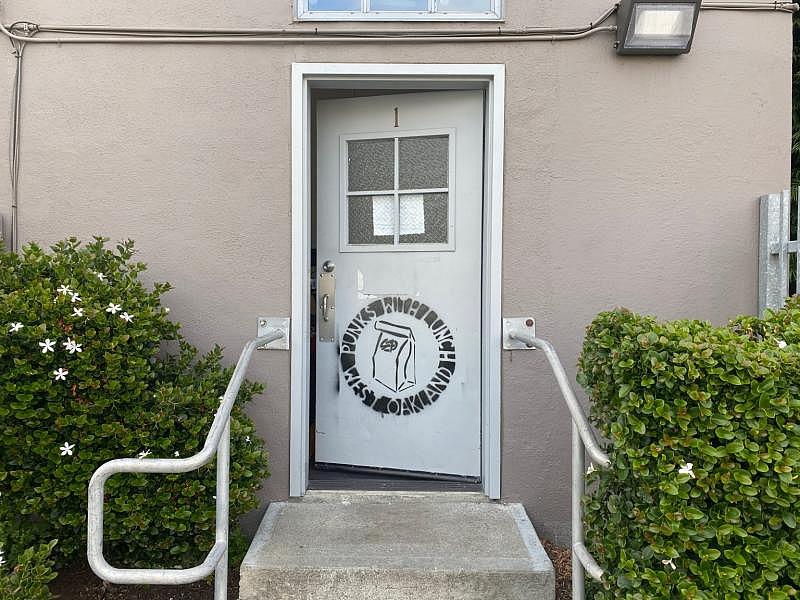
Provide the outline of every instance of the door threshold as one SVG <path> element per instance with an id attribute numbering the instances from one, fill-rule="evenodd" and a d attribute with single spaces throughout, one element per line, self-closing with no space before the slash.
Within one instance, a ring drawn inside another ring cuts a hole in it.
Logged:
<path id="1" fill-rule="evenodd" d="M 317 462 L 311 470 L 318 473 L 336 473 L 350 475 L 357 477 L 373 477 L 437 481 L 456 482 L 480 484 L 480 477 L 456 475 L 443 473 L 434 473 L 387 468 Z"/>
<path id="2" fill-rule="evenodd" d="M 471 483 L 438 481 L 383 479 L 363 479 L 351 478 L 353 479 L 328 480 L 310 479 L 308 489 L 312 491 L 362 491 L 379 492 L 383 491 L 390 492 L 483 492 L 481 484 Z"/>
<path id="3" fill-rule="evenodd" d="M 309 490 L 348 491 L 445 492 L 483 492 L 482 486 L 478 478 L 468 478 L 449 475 L 443 475 L 339 465 L 318 464 L 309 471 Z"/>

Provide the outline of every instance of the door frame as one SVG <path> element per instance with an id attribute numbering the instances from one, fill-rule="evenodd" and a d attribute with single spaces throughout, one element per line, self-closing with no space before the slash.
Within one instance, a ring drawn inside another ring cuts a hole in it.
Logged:
<path id="1" fill-rule="evenodd" d="M 494 500 L 501 497 L 501 448 L 502 254 L 503 177 L 505 101 L 505 66 L 501 64 L 390 64 L 368 63 L 293 63 L 291 99 L 292 246 L 291 391 L 290 410 L 290 497 L 302 497 L 308 489 L 310 372 L 310 321 L 311 163 L 311 92 L 313 88 L 354 89 L 423 89 L 427 90 L 480 89 L 486 92 L 485 127 L 482 262 L 482 331 L 481 340 L 482 399 L 481 480 L 485 494 Z"/>

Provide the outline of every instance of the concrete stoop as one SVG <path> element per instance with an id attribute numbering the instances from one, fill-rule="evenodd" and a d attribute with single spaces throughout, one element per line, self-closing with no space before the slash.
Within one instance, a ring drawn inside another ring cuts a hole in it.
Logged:
<path id="1" fill-rule="evenodd" d="M 310 492 L 303 500 L 271 504 L 241 567 L 239 600 L 555 600 L 554 570 L 521 504 L 491 503 L 479 494 L 452 493 Z"/>

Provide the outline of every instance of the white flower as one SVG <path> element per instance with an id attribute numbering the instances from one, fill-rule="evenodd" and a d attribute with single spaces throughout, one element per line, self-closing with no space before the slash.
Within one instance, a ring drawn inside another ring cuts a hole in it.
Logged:
<path id="1" fill-rule="evenodd" d="M 80 307 L 74 307 L 73 310 L 73 316 L 80 317 L 84 316 L 84 309 Z"/>
<path id="2" fill-rule="evenodd" d="M 120 316 L 121 319 L 128 323 L 132 322 L 133 320 L 133 316 L 126 312 L 123 312 Z"/>
<path id="3" fill-rule="evenodd" d="M 672 559 L 666 559 L 661 561 L 663 565 L 668 566 L 669 566 L 674 570 L 678 569 Z"/>
<path id="4" fill-rule="evenodd" d="M 55 382 L 60 380 L 65 381 L 66 379 L 66 375 L 70 372 L 67 370 L 62 368 L 58 368 L 60 369 L 53 371 L 54 378 Z"/>
<path id="5" fill-rule="evenodd" d="M 39 345 L 42 349 L 42 353 L 54 352 L 55 341 L 51 340 L 48 338 L 43 342 L 39 342 Z"/>
<path id="6" fill-rule="evenodd" d="M 246 443 L 250 443 L 251 441 L 251 439 L 249 435 L 245 437 L 245 441 Z"/>
<path id="7" fill-rule="evenodd" d="M 22 329 L 25 326 L 21 323 L 17 322 L 13 323 L 12 322 L 10 329 L 9 328 L 9 333 L 15 333 Z"/>
<path id="8" fill-rule="evenodd" d="M 679 468 L 679 473 L 682 474 L 687 474 L 691 477 L 689 478 L 696 479 L 695 475 L 693 471 L 693 463 L 686 463 Z"/>
<path id="9" fill-rule="evenodd" d="M 67 295 L 72 293 L 72 290 L 70 286 L 62 285 L 57 289 L 58 294 L 61 295 Z"/>
<path id="10" fill-rule="evenodd" d="M 151 451 L 148 449 L 144 451 L 139 453 L 136 458 L 143 459 L 145 458 L 151 454 Z"/>
<path id="11" fill-rule="evenodd" d="M 81 353 L 82 349 L 81 345 L 73 340 L 68 338 L 67 341 L 62 344 L 65 348 L 70 354 L 74 354 L 76 352 Z"/>
<path id="12" fill-rule="evenodd" d="M 112 303 L 109 303 L 109 305 L 106 309 L 106 312 L 110 313 L 113 315 L 122 310 L 122 309 L 121 305 Z"/>
<path id="13" fill-rule="evenodd" d="M 174 454 L 175 457 L 179 457 L 180 455 L 179 451 L 175 451 Z"/>
<path id="14" fill-rule="evenodd" d="M 165 313 L 169 314 L 168 313 L 170 312 L 170 308 L 169 307 L 165 307 L 164 309 Z"/>
<path id="15" fill-rule="evenodd" d="M 588 468 L 586 472 L 587 476 L 593 473 L 597 470 L 593 463 L 590 463 Z"/>
<path id="16" fill-rule="evenodd" d="M 98 278 L 101 282 L 104 282 L 107 278 L 108 277 L 101 272 L 95 272 L 97 271 L 93 272 Z"/>
<path id="17" fill-rule="evenodd" d="M 787 347 L 787 343 L 783 340 L 777 340 L 777 344 L 780 349 L 784 349 Z"/>
<path id="18" fill-rule="evenodd" d="M 71 302 L 73 303 L 82 301 L 78 293 L 76 292 L 71 295 Z"/>
<path id="19" fill-rule="evenodd" d="M 5 558 L 4 557 L 4 552 L 2 551 L 0 551 L 0 566 L 3 566 L 6 562 Z"/>
<path id="20" fill-rule="evenodd" d="M 67 455 L 71 456 L 73 455 L 73 451 L 75 447 L 75 444 L 70 444 L 69 442 L 65 442 L 64 445 L 59 448 L 60 452 L 61 451 L 60 455 L 63 456 Z"/>

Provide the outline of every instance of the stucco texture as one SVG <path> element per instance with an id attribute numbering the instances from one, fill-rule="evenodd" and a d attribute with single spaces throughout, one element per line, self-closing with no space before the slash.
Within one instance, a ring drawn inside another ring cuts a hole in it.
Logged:
<path id="1" fill-rule="evenodd" d="M 292 62 L 504 63 L 507 67 L 503 279 L 503 314 L 535 316 L 539 334 L 552 340 L 573 375 L 585 327 L 597 312 L 618 305 L 666 318 L 695 317 L 719 322 L 757 308 L 757 196 L 788 186 L 791 113 L 791 19 L 788 14 L 703 12 L 691 54 L 676 58 L 619 58 L 608 34 L 565 43 L 372 45 L 168 46 L 28 46 L 25 57 L 19 218 L 22 239 L 47 243 L 72 235 L 135 239 L 152 279 L 170 281 L 176 288 L 166 299 L 189 340 L 203 349 L 220 342 L 232 362 L 243 343 L 254 335 L 257 316 L 289 316 L 291 279 L 290 78 Z M 503 497 L 524 503 L 539 532 L 563 543 L 569 532 L 569 419 L 544 360 L 534 352 L 503 356 Z M 4 1 L 4 23 L 22 19 L 40 23 L 207 27 L 292 27 L 289 0 L 66 2 L 55 0 Z M 267 392 L 249 409 L 270 449 L 272 474 L 263 491 L 265 501 L 288 497 L 289 353 L 259 353 L 250 375 L 268 383 Z M 573 2 L 507 0 L 507 27 L 585 24 L 598 16 L 610 3 L 604 0 Z M 9 52 L 0 63 L 0 98 L 10 96 L 14 59 Z M 0 188 L 5 191 L 0 213 L 10 223 L 7 156 L 0 156 Z M 0 119 L 0 136 L 7 137 L 8 119 Z M 482 27 L 437 24 L 433 27 Z"/>

